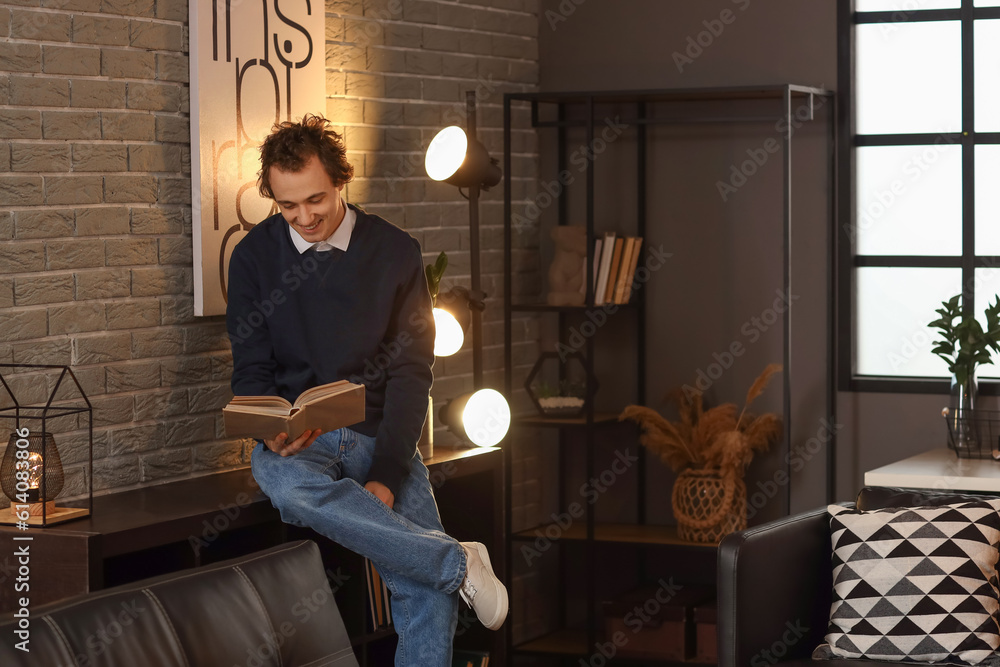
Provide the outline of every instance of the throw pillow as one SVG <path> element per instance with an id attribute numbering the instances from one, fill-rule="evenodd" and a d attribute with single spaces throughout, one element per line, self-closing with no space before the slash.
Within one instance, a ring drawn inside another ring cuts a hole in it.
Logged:
<path id="1" fill-rule="evenodd" d="M 995 618 L 1000 606 L 996 566 L 1000 541 L 1000 498 L 933 507 L 892 508 L 868 512 L 830 505 L 834 591 L 826 643 L 813 654 L 817 658 L 865 659 L 967 665 L 1000 665 L 995 652 L 1000 646 L 1000 629 Z"/>

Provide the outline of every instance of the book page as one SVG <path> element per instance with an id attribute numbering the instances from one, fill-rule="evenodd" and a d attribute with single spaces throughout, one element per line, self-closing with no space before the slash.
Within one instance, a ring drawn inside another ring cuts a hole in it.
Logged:
<path id="1" fill-rule="evenodd" d="M 301 393 L 294 403 L 295 406 L 302 406 L 312 401 L 318 400 L 328 396 L 332 396 L 349 390 L 357 385 L 355 385 L 346 380 L 342 380 L 321 385 L 308 389 Z"/>
<path id="2" fill-rule="evenodd" d="M 303 424 L 308 428 L 320 428 L 327 431 L 355 424 L 365 420 L 365 393 L 364 386 L 348 383 L 343 389 L 332 396 L 326 396 L 317 400 L 313 400 L 307 405 L 302 408 Z"/>
<path id="3" fill-rule="evenodd" d="M 286 413 L 292 408 L 292 404 L 285 399 L 279 396 L 235 396 L 230 401 L 229 405 L 237 405 L 269 407 L 283 408 Z"/>
<path id="4" fill-rule="evenodd" d="M 249 414 L 268 415 L 273 415 L 281 417 L 288 417 L 301 409 L 299 408 L 279 406 L 259 405 L 254 405 L 250 404 L 244 405 L 231 403 L 223 409 L 226 411 Z"/>

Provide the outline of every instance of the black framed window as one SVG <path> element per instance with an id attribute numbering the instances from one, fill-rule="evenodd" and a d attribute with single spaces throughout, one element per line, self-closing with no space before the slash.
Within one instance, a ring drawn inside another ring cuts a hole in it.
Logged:
<path id="1" fill-rule="evenodd" d="M 937 332 L 927 327 L 943 301 L 962 292 L 964 307 L 985 322 L 983 310 L 1000 290 L 1000 0 L 839 0 L 839 89 L 841 97 L 839 235 L 840 387 L 857 391 L 947 392 L 947 366 L 930 352 Z M 980 374 L 1000 378 L 1000 366 L 984 366 Z"/>

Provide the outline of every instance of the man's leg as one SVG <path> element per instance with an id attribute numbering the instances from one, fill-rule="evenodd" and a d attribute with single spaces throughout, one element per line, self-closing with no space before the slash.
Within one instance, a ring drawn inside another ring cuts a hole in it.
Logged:
<path id="1" fill-rule="evenodd" d="M 386 570 L 428 586 L 447 595 L 457 590 L 465 575 L 465 553 L 461 546 L 441 530 L 421 526 L 389 508 L 367 491 L 357 479 L 344 474 L 342 457 L 348 457 L 362 436 L 345 428 L 320 436 L 309 448 L 292 456 L 282 457 L 259 443 L 251 456 L 254 478 L 287 523 L 309 527 L 349 549 L 370 559 L 381 571 Z M 362 457 L 356 457 L 357 464 L 350 467 L 360 467 Z"/>
<path id="2" fill-rule="evenodd" d="M 394 626 L 399 638 L 395 658 L 395 667 L 450 667 L 454 634 L 457 626 L 458 606 L 458 593 L 443 593 L 430 585 L 384 567 L 378 568 L 392 594 L 391 607 Z M 426 468 L 417 454 L 412 464 L 410 475 L 403 480 L 394 501 L 394 511 L 420 527 L 444 533 Z M 345 446 L 342 456 L 343 475 L 362 482 L 366 479 L 374 452 L 374 439 L 357 433 L 353 446 Z"/>

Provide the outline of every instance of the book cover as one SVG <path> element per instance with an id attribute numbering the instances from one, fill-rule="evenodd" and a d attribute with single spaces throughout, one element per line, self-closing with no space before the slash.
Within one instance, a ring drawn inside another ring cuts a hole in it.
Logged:
<path id="1" fill-rule="evenodd" d="M 631 260 L 635 245 L 635 237 L 626 237 L 622 252 L 622 256 L 616 282 L 613 298 L 613 302 L 617 304 L 625 303 L 624 300 L 626 285 L 629 279 L 629 269 Z"/>
<path id="2" fill-rule="evenodd" d="M 605 291 L 604 298 L 604 303 L 613 303 L 613 299 L 616 285 L 616 282 L 624 244 L 624 238 L 620 237 L 615 240 L 611 263 L 609 268 L 608 279 Z"/>
<path id="3" fill-rule="evenodd" d="M 615 242 L 615 233 L 609 232 L 604 235 L 601 259 L 601 263 L 598 281 L 594 296 L 594 305 L 599 306 L 604 304 L 604 295 L 606 291 L 611 262 L 614 250 Z"/>
<path id="4" fill-rule="evenodd" d="M 636 237 L 630 264 L 624 297 L 623 298 L 623 303 L 630 303 L 639 257 L 641 256 L 642 237 Z"/>
<path id="5" fill-rule="evenodd" d="M 292 403 L 279 396 L 236 396 L 223 408 L 224 424 L 227 437 L 247 437 L 271 439 L 283 431 L 293 438 L 308 430 L 321 429 L 325 432 L 352 425 L 365 420 L 365 387 L 343 380 L 311 388 L 305 391 Z"/>
<path id="6" fill-rule="evenodd" d="M 376 630 L 380 627 L 379 622 L 379 615 L 376 607 L 375 600 L 379 598 L 376 594 L 376 586 L 372 576 L 373 570 L 369 560 L 365 559 L 364 563 L 367 588 L 367 606 L 369 611 L 372 631 Z"/>
<path id="7" fill-rule="evenodd" d="M 373 630 L 378 630 L 392 625 L 392 621 L 390 605 L 390 596 L 387 586 L 369 559 L 365 559 L 365 569 L 368 592 L 368 604 Z"/>

